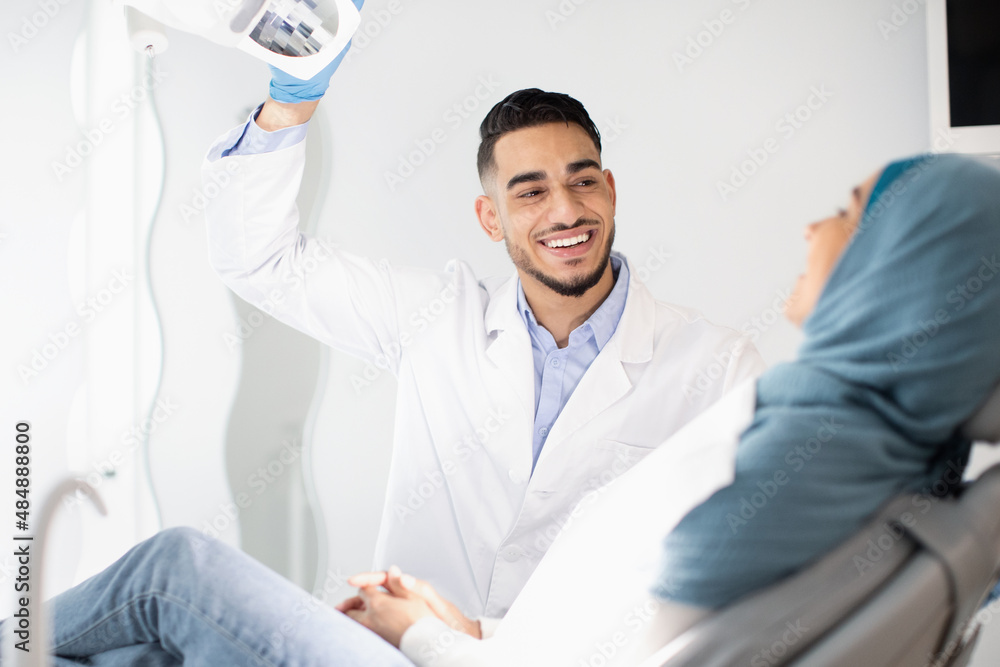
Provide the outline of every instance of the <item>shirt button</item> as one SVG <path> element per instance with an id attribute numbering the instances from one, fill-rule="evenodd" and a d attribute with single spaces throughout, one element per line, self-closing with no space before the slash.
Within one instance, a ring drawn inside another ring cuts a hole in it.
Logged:
<path id="1" fill-rule="evenodd" d="M 508 474 L 510 480 L 515 484 L 520 485 L 524 483 L 524 479 L 515 470 L 511 469 Z"/>
<path id="2" fill-rule="evenodd" d="M 521 557 L 521 552 L 519 548 L 512 546 L 504 549 L 502 555 L 505 560 L 509 562 L 513 562 L 517 560 Z"/>
<path id="3" fill-rule="evenodd" d="M 559 358 L 552 358 L 550 362 L 550 364 L 553 368 L 557 368 L 559 367 L 561 362 L 560 362 Z"/>
<path id="4" fill-rule="evenodd" d="M 547 436 L 549 429 L 546 427 L 541 427 L 538 431 L 539 435 L 543 437 Z"/>

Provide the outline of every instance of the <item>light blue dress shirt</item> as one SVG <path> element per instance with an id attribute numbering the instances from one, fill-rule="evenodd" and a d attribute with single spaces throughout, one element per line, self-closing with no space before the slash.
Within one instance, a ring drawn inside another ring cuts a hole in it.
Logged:
<path id="1" fill-rule="evenodd" d="M 535 386 L 535 416 L 533 434 L 533 467 L 537 460 L 551 428 L 588 368 L 614 333 L 624 310 L 629 279 L 629 270 L 623 257 L 611 255 L 612 270 L 615 274 L 615 284 L 609 295 L 589 319 L 571 332 L 566 347 L 559 350 L 551 333 L 539 324 L 526 300 L 521 284 L 518 280 L 518 309 L 528 329 L 532 344 Z"/>
<path id="2" fill-rule="evenodd" d="M 518 286 L 517 306 L 530 335 L 534 363 L 535 409 L 532 450 L 534 468 L 551 428 L 586 371 L 612 336 L 617 327 L 624 310 L 629 280 L 629 269 L 623 257 L 614 253 L 610 259 L 615 278 L 615 284 L 610 294 L 589 319 L 570 333 L 567 347 L 559 349 L 551 333 L 539 324 L 526 300 L 520 280 Z M 308 128 L 307 123 L 271 132 L 264 131 L 254 121 L 260 110 L 258 106 L 242 128 L 237 127 L 210 150 L 209 157 L 212 161 L 227 156 L 260 154 L 280 150 L 296 144 L 304 139 Z"/>

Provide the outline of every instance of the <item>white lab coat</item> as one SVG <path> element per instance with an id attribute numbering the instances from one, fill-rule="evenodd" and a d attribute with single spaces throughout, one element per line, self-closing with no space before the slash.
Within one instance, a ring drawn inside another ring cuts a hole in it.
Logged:
<path id="1" fill-rule="evenodd" d="M 740 435 L 753 422 L 756 400 L 755 381 L 744 382 L 678 432 L 640 464 L 578 505 L 572 521 L 560 534 L 491 638 L 481 642 L 452 630 L 437 618 L 426 617 L 410 627 L 402 637 L 401 651 L 419 667 L 578 667 L 585 664 L 609 667 L 659 667 L 666 658 L 645 661 L 700 618 L 711 612 L 658 600 L 651 595 L 650 588 L 663 572 L 663 539 L 689 511 L 732 481 Z"/>
<path id="2" fill-rule="evenodd" d="M 516 276 L 479 280 L 467 263 L 454 260 L 442 271 L 398 267 L 358 256 L 299 234 L 295 202 L 304 166 L 304 142 L 273 153 L 222 158 L 204 165 L 205 181 L 232 179 L 206 207 L 210 260 L 224 282 L 240 296 L 284 322 L 332 346 L 392 370 L 399 380 L 393 451 L 375 566 L 395 565 L 433 584 L 470 616 L 503 617 L 581 496 L 626 471 L 737 383 L 763 371 L 763 362 L 748 340 L 732 330 L 709 323 L 696 312 L 657 302 L 632 272 L 624 312 L 615 333 L 587 371 L 552 428 L 532 474 L 532 433 L 534 414 L 533 360 L 529 335 L 516 307 Z"/>

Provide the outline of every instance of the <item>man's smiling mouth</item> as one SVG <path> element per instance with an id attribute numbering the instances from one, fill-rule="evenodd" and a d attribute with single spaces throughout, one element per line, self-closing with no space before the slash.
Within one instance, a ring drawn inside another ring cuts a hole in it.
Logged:
<path id="1" fill-rule="evenodd" d="M 592 231 L 588 231 L 575 236 L 543 242 L 548 248 L 571 247 L 587 241 L 594 232 Z"/>

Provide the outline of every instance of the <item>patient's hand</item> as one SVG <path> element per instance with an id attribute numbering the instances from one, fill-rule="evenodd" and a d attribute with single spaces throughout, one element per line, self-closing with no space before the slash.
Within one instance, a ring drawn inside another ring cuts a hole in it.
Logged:
<path id="1" fill-rule="evenodd" d="M 373 572 L 358 574 L 348 579 L 348 584 L 361 588 L 383 586 L 394 596 L 398 598 L 423 602 L 435 615 L 450 627 L 478 639 L 482 638 L 480 623 L 467 618 L 450 602 L 440 596 L 430 584 L 403 573 L 393 565 L 388 572 Z M 353 605 L 356 597 L 339 604 L 337 609 L 347 612 L 349 605 Z"/>
<path id="2" fill-rule="evenodd" d="M 429 605 L 419 597 L 398 597 L 390 592 L 381 591 L 374 585 L 362 585 L 358 595 L 337 605 L 337 609 L 371 630 L 399 649 L 402 636 L 408 628 L 422 618 L 435 615 Z"/>

